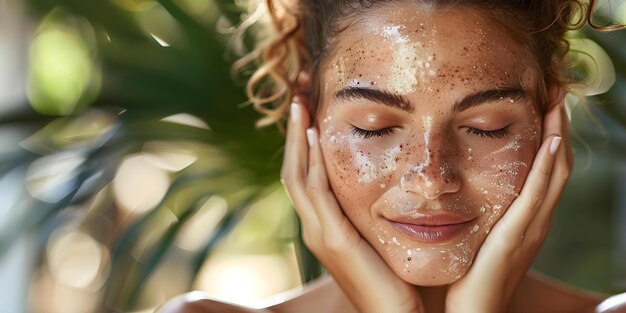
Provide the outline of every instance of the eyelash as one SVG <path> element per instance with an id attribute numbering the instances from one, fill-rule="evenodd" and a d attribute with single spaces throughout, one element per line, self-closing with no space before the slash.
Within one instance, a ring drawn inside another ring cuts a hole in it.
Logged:
<path id="1" fill-rule="evenodd" d="M 352 126 L 352 134 L 361 137 L 365 139 L 369 139 L 373 137 L 381 137 L 393 134 L 396 127 L 390 127 L 384 128 L 377 130 L 367 130 Z M 510 133 L 507 127 L 495 130 L 487 131 L 471 127 L 467 127 L 466 134 L 479 136 L 483 138 L 487 137 L 497 139 L 506 138 Z"/>
<path id="2" fill-rule="evenodd" d="M 367 130 L 359 128 L 355 126 L 352 126 L 352 134 L 367 139 L 374 137 L 381 137 L 393 134 L 395 131 L 395 127 L 390 127 L 384 128 L 377 130 Z"/>
<path id="3" fill-rule="evenodd" d="M 471 127 L 467 127 L 466 132 L 467 134 L 479 136 L 484 138 L 485 137 L 493 138 L 498 139 L 507 137 L 510 133 L 507 127 L 495 130 L 487 131 Z"/>

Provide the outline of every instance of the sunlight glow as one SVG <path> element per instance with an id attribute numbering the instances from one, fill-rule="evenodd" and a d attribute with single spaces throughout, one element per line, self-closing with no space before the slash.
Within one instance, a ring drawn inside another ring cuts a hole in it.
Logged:
<path id="1" fill-rule="evenodd" d="M 200 290 L 217 299 L 253 307 L 268 297 L 290 288 L 290 273 L 287 268 L 284 258 L 279 255 L 225 255 L 215 257 L 206 264 L 196 279 L 195 288 Z"/>
<path id="2" fill-rule="evenodd" d="M 87 234 L 78 230 L 73 230 L 61 229 L 53 234 L 48 246 L 47 253 L 48 266 L 51 273 L 58 282 L 70 287 L 79 288 L 87 288 L 95 283 L 98 277 L 104 259 L 103 248 L 96 240 Z"/>
<path id="3" fill-rule="evenodd" d="M 126 157 L 122 162 L 113 181 L 113 185 L 114 195 L 117 203 L 121 209 L 130 214 L 143 214 L 158 204 L 164 196 L 169 187 L 170 180 L 167 171 L 155 166 L 145 154 L 135 154 Z"/>

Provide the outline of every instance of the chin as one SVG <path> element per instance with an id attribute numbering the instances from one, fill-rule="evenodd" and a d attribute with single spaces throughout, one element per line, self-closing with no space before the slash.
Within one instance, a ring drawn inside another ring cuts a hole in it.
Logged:
<path id="1" fill-rule="evenodd" d="M 453 242 L 446 245 L 422 245 L 419 247 L 410 247 L 412 252 L 408 255 L 406 249 L 402 249 L 403 245 L 392 247 L 387 246 L 378 252 L 381 256 L 397 276 L 409 284 L 420 286 L 439 286 L 452 284 L 464 276 L 471 267 L 472 263 L 477 251 L 477 246 L 473 244 L 473 240 L 465 240 L 461 242 Z M 479 238 L 471 238 L 476 240 Z"/>
<path id="2" fill-rule="evenodd" d="M 404 281 L 413 285 L 420 286 L 440 286 L 452 284 L 464 276 L 469 269 L 469 265 L 467 268 L 458 268 L 452 273 L 449 268 L 442 267 L 440 264 L 436 266 L 423 268 L 410 269 L 403 266 L 397 271 L 394 267 L 394 271 Z"/>

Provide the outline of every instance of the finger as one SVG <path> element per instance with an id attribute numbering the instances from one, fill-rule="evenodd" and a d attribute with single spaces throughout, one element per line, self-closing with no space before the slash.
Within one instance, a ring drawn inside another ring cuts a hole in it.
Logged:
<path id="1" fill-rule="evenodd" d="M 308 116 L 303 107 L 298 101 L 294 101 L 291 106 L 291 111 L 288 128 L 283 163 L 281 173 L 281 179 L 293 204 L 303 223 L 303 227 L 307 224 L 317 220 L 311 203 L 308 198 L 305 188 L 306 181 L 308 153 L 308 146 L 306 143 L 306 129 L 308 126 Z"/>
<path id="2" fill-rule="evenodd" d="M 525 234 L 531 221 L 537 212 L 539 207 L 543 201 L 550 179 L 557 151 L 562 140 L 560 136 L 553 136 L 545 140 L 542 145 L 535 160 L 520 194 L 513 202 L 507 211 L 500 220 L 494 227 L 493 231 L 502 234 L 508 238 L 506 241 L 514 242 Z"/>
<path id="3" fill-rule="evenodd" d="M 283 167 L 281 173 L 281 178 L 286 179 L 294 178 L 303 179 L 306 175 L 308 152 L 308 148 L 306 144 L 306 130 L 309 126 L 309 121 L 308 112 L 300 102 L 299 99 L 294 99 L 291 105 L 289 121 L 285 146 L 285 152 L 283 162 Z"/>
<path id="4" fill-rule="evenodd" d="M 543 125 L 543 142 L 549 137 L 555 135 L 561 136 L 562 140 L 563 146 L 569 146 L 570 142 L 570 138 L 568 130 L 568 120 L 567 115 L 564 104 L 563 103 L 554 106 L 551 110 L 547 112 L 544 118 Z M 571 150 L 566 150 L 567 154 L 567 159 L 570 165 L 572 163 L 573 155 L 571 154 Z"/>
<path id="5" fill-rule="evenodd" d="M 564 109 L 560 109 L 560 120 L 561 134 L 563 134 L 563 139 L 556 158 L 555 163 L 546 194 L 545 198 L 529 229 L 529 232 L 537 232 L 546 235 L 551 223 L 556 207 L 565 187 L 570 175 L 572 166 L 571 160 L 572 156 L 571 147 L 568 138 L 568 121 Z"/>
<path id="6" fill-rule="evenodd" d="M 341 231 L 345 234 L 346 228 L 345 217 L 342 212 L 338 203 L 331 189 L 329 182 L 321 149 L 319 143 L 319 136 L 316 128 L 309 128 L 307 131 L 307 137 L 309 145 L 309 163 L 307 183 L 307 191 L 314 204 L 314 208 L 321 225 L 322 230 L 326 233 L 333 233 L 337 231 Z"/>

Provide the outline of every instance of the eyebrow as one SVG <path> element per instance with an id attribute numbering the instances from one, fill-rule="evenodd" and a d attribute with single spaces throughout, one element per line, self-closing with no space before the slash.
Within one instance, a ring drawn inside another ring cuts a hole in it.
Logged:
<path id="1" fill-rule="evenodd" d="M 342 89 L 335 94 L 335 98 L 339 100 L 352 100 L 365 99 L 370 101 L 380 103 L 395 108 L 408 112 L 413 112 L 414 108 L 413 104 L 408 99 L 401 95 L 395 94 L 388 91 L 361 87 L 347 87 Z"/>
<path id="2" fill-rule="evenodd" d="M 509 97 L 513 101 L 525 100 L 528 96 L 527 92 L 519 86 L 507 86 L 495 88 L 497 89 L 483 90 L 479 91 L 466 96 L 461 100 L 456 102 L 453 107 L 453 112 L 456 113 L 461 112 L 473 107 L 478 106 L 484 103 L 499 101 Z"/>
<path id="3" fill-rule="evenodd" d="M 404 96 L 392 93 L 388 91 L 362 87 L 347 87 L 342 89 L 335 94 L 335 98 L 341 101 L 346 101 L 364 99 L 382 104 L 408 112 L 414 112 L 414 105 Z M 452 109 L 454 113 L 458 113 L 480 105 L 485 103 L 499 101 L 508 98 L 514 101 L 525 100 L 528 96 L 527 92 L 520 86 L 505 86 L 493 89 L 477 91 L 464 97 L 461 101 L 456 101 Z"/>

